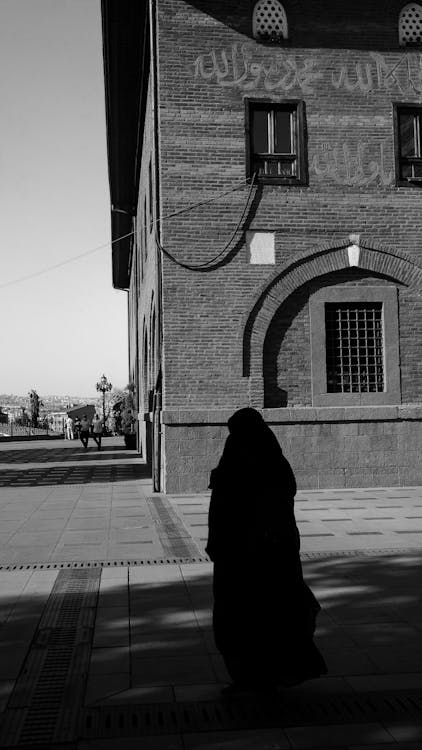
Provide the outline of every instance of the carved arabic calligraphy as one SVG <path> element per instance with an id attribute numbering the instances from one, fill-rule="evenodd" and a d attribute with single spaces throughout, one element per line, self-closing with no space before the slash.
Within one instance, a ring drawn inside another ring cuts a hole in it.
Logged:
<path id="1" fill-rule="evenodd" d="M 298 87 L 304 93 L 314 93 L 314 84 L 323 77 L 323 72 L 316 70 L 316 61 L 312 58 L 306 58 L 299 62 L 294 55 L 279 54 L 267 61 L 254 61 L 251 47 L 247 44 L 239 45 L 234 43 L 229 50 L 223 49 L 219 51 L 213 50 L 197 57 L 194 63 L 195 77 L 208 81 L 213 81 L 224 87 L 238 88 L 244 91 L 252 90 L 261 86 L 267 91 L 281 91 L 286 92 Z"/>
<path id="2" fill-rule="evenodd" d="M 315 94 L 318 83 L 327 76 L 334 89 L 341 89 L 366 95 L 378 91 L 395 92 L 405 95 L 422 95 L 422 55 L 415 53 L 399 53 L 399 57 L 389 61 L 379 52 L 370 52 L 364 61 L 343 62 L 335 71 L 319 56 L 309 56 L 305 57 L 282 51 L 260 59 L 256 56 L 256 47 L 247 43 L 241 45 L 234 43 L 230 48 L 214 49 L 197 57 L 193 65 L 195 78 L 218 84 L 222 87 L 236 88 L 242 91 L 249 91 L 259 88 L 269 92 L 288 92 L 295 88 L 306 94 Z"/>
<path id="3" fill-rule="evenodd" d="M 326 148 L 319 148 L 311 161 L 311 169 L 318 177 L 330 178 L 340 185 L 360 187 L 365 187 L 372 184 L 391 185 L 393 181 L 393 171 L 385 169 L 384 143 L 380 142 L 376 145 L 377 153 L 375 158 L 368 160 L 368 144 L 360 143 L 354 148 L 346 143 L 333 145 Z"/>
<path id="4" fill-rule="evenodd" d="M 402 94 L 422 94 L 422 55 L 412 56 L 408 54 L 402 55 L 399 60 L 392 64 L 386 62 L 385 57 L 379 53 L 370 52 L 371 61 L 364 64 L 360 62 L 355 63 L 350 66 L 343 64 L 338 75 L 332 73 L 332 83 L 335 89 L 342 88 L 350 92 L 359 92 L 366 94 L 376 91 L 396 91 Z"/>

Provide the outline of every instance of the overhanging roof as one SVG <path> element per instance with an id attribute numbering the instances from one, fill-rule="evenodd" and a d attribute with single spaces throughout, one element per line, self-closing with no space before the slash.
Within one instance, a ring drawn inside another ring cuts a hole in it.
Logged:
<path id="1" fill-rule="evenodd" d="M 102 19 L 108 163 L 111 205 L 112 251 L 112 265 L 113 287 L 127 290 L 129 283 L 132 236 L 116 242 L 118 238 L 131 232 L 133 228 L 132 221 L 136 208 L 140 150 L 139 143 L 142 136 L 147 85 L 149 64 L 148 2 L 144 0 L 101 0 Z"/>

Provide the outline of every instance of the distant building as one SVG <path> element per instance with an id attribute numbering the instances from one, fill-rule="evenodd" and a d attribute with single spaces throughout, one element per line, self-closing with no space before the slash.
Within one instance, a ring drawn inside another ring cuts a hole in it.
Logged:
<path id="1" fill-rule="evenodd" d="M 227 434 L 226 420 L 235 409 L 249 404 L 259 409 L 278 437 L 302 487 L 351 487 L 422 483 L 422 4 L 360 0 L 350 3 L 298 1 L 157 0 L 148 3 L 102 0 L 110 189 L 112 193 L 113 286 L 128 292 L 130 372 L 141 414 L 147 414 L 139 438 L 152 464 L 156 489 L 172 492 L 204 491 Z"/>
<path id="2" fill-rule="evenodd" d="M 55 432 L 59 432 L 60 433 L 64 432 L 65 419 L 67 418 L 67 413 L 63 411 L 58 412 L 52 412 L 48 413 L 47 417 L 49 428 Z"/>

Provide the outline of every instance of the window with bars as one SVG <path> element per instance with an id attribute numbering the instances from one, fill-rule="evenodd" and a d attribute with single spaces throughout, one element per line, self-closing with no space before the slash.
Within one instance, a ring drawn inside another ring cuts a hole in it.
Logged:
<path id="1" fill-rule="evenodd" d="M 306 180 L 305 157 L 303 101 L 290 101 L 277 104 L 259 101 L 247 101 L 248 164 L 248 175 L 256 174 L 258 179 L 290 184 L 304 184 Z"/>
<path id="2" fill-rule="evenodd" d="M 395 110 L 396 152 L 396 162 L 397 180 L 399 184 L 406 184 L 410 182 L 422 183 L 422 151 L 421 147 L 422 135 L 422 107 L 418 107 L 414 105 L 398 105 Z"/>
<path id="3" fill-rule="evenodd" d="M 383 324 L 382 315 L 382 303 L 326 303 L 325 308 L 327 393 L 347 393 L 384 392 Z"/>
<path id="4" fill-rule="evenodd" d="M 360 406 L 396 404 L 401 402 L 400 364 L 398 314 L 398 289 L 389 284 L 340 286 L 324 286 L 310 295 L 309 303 L 310 321 L 312 406 Z"/>

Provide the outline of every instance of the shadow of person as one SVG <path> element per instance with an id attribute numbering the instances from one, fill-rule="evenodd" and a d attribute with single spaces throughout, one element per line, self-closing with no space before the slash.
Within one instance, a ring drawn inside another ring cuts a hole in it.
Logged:
<path id="1" fill-rule="evenodd" d="M 222 655 L 233 683 L 222 692 L 228 696 L 244 690 L 270 691 L 279 686 L 290 686 L 325 674 L 327 670 L 324 660 L 313 641 L 316 617 L 320 606 L 303 579 L 299 550 L 300 540 L 294 514 L 295 476 L 274 434 L 257 410 L 245 408 L 234 413 L 228 422 L 229 434 L 218 466 L 211 472 L 210 487 L 212 491 L 209 512 L 209 532 L 206 550 L 214 564 L 213 587 L 213 627 L 216 646 Z"/>

